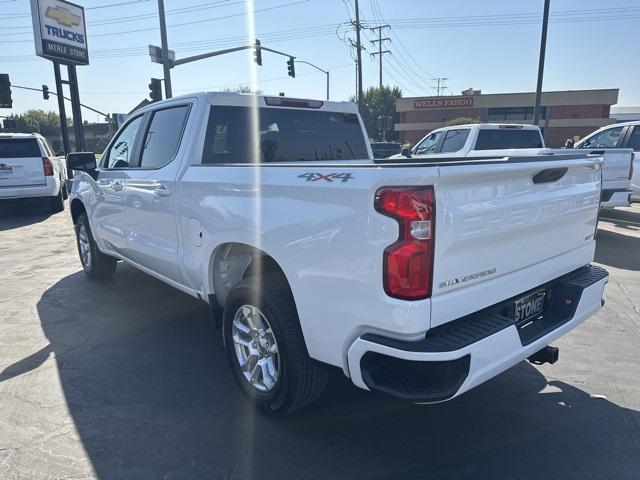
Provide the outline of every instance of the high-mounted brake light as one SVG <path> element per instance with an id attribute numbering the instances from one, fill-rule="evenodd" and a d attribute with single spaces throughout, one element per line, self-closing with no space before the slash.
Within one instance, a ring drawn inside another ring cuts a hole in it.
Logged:
<path id="1" fill-rule="evenodd" d="M 435 220 L 435 201 L 433 187 L 391 187 L 379 189 L 376 196 L 375 207 L 378 212 L 396 219 L 399 225 L 399 237 L 397 241 L 385 249 L 383 264 L 383 281 L 385 292 L 392 297 L 410 300 L 426 299 L 431 295 L 433 269 L 434 234 Z"/>
<path id="2" fill-rule="evenodd" d="M 271 106 L 290 107 L 319 109 L 323 106 L 324 102 L 316 100 L 309 100 L 292 98 L 284 97 L 264 97 L 266 105 Z"/>
<path id="3" fill-rule="evenodd" d="M 52 176 L 54 175 L 54 171 L 53 166 L 51 160 L 47 157 L 42 157 L 42 161 L 43 165 L 44 173 L 45 176 Z"/>

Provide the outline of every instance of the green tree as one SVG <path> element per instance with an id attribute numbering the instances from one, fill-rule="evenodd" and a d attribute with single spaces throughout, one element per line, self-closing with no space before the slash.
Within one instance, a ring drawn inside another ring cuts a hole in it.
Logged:
<path id="1" fill-rule="evenodd" d="M 45 136 L 55 136 L 59 134 L 60 128 L 60 120 L 57 112 L 32 109 L 21 114 L 8 116 L 8 118 L 15 121 L 16 127 L 10 130 L 11 132 L 22 133 L 39 133 Z M 71 119 L 66 119 L 70 127 L 72 124 Z"/>
<path id="2" fill-rule="evenodd" d="M 451 126 L 462 125 L 467 124 L 482 123 L 480 119 L 481 118 L 465 117 L 459 117 L 450 120 L 446 122 L 445 126 Z"/>
<path id="3" fill-rule="evenodd" d="M 388 140 L 394 140 L 398 138 L 398 133 L 394 130 L 394 126 L 399 120 L 399 115 L 396 111 L 396 100 L 402 97 L 402 91 L 397 87 L 382 86 L 382 88 L 374 87 L 370 87 L 364 92 L 362 116 L 369 138 L 382 139 L 381 130 L 381 126 L 387 126 L 384 137 Z M 351 96 L 350 100 L 355 102 L 355 97 Z M 385 120 L 390 117 L 390 121 Z"/>

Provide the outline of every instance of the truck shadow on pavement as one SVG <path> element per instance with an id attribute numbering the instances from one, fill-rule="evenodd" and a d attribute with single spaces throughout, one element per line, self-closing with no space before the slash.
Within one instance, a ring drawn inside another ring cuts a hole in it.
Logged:
<path id="1" fill-rule="evenodd" d="M 640 474 L 640 414 L 559 381 L 549 382 L 531 365 L 522 363 L 501 376 L 451 402 L 435 405 L 413 405 L 358 390 L 344 378 L 334 378 L 318 403 L 287 418 L 270 417 L 252 409 L 239 392 L 228 369 L 220 339 L 205 305 L 127 266 L 121 264 L 112 282 L 90 283 L 81 271 L 65 277 L 45 292 L 36 307 L 50 346 L 0 373 L 0 380 L 25 373 L 43 362 L 53 351 L 69 412 L 97 477 L 101 479 L 220 479 L 457 478 L 637 478 Z"/>
<path id="2" fill-rule="evenodd" d="M 627 235 L 609 230 L 599 229 L 597 233 L 596 240 L 596 244 L 607 243 L 607 248 L 596 248 L 595 257 L 595 261 L 604 265 L 627 270 L 640 271 L 640 236 L 635 236 Z"/>
<path id="3" fill-rule="evenodd" d="M 16 199 L 14 200 L 0 200 L 0 231 L 9 230 L 37 223 L 44 221 L 49 218 L 52 214 L 49 210 L 49 203 L 42 199 Z"/>

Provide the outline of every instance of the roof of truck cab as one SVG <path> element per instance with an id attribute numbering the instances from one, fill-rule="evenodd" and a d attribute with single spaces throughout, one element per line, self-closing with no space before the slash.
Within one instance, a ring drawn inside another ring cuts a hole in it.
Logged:
<path id="1" fill-rule="evenodd" d="M 433 130 L 447 130 L 463 128 L 468 128 L 489 129 L 510 128 L 526 130 L 539 130 L 538 126 L 530 124 L 502 123 L 472 123 L 470 124 L 465 124 L 448 126 L 435 129 Z"/>
<path id="2" fill-rule="evenodd" d="M 18 139 L 33 138 L 43 138 L 41 134 L 35 133 L 0 133 L 0 139 L 5 139 L 9 138 L 10 139 L 14 138 Z"/>
<path id="3" fill-rule="evenodd" d="M 358 113 L 358 109 L 353 102 L 341 101 L 330 101 L 314 99 L 249 94 L 226 92 L 196 92 L 153 103 L 142 108 L 138 111 L 145 111 L 157 108 L 161 105 L 194 98 L 202 99 L 212 104 L 218 105 L 251 107 L 256 105 L 260 107 L 283 108 L 299 108 L 311 110 L 316 110 L 349 113 Z M 283 101 L 303 102 L 307 101 L 320 106 L 307 108 L 298 106 L 287 105 L 277 106 L 267 104 L 265 99 L 271 99 Z"/>

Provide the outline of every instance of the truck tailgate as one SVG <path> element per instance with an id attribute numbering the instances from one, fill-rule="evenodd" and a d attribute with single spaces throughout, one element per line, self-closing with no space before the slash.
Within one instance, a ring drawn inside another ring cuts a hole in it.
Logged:
<path id="1" fill-rule="evenodd" d="M 36 138 L 17 138 L 5 137 L 0 139 L 0 187 L 16 187 L 23 186 L 42 185 L 46 183 L 43 166 L 43 161 Z"/>
<path id="2" fill-rule="evenodd" d="M 440 177 L 435 187 L 436 209 L 435 247 L 431 326 L 436 326 L 512 297 L 589 263 L 592 259 L 595 245 L 594 237 L 599 206 L 602 159 L 571 156 L 548 159 L 530 157 L 486 164 L 440 166 Z"/>

